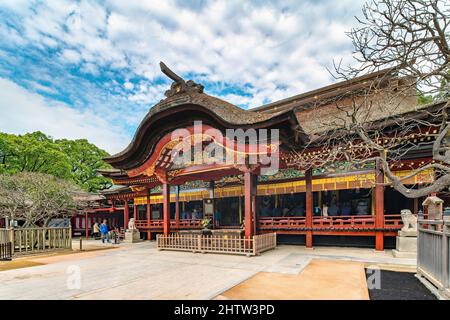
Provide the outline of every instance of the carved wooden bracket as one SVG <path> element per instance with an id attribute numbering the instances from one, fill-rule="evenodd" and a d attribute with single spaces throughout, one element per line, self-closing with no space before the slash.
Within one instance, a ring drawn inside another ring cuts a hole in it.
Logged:
<path id="1" fill-rule="evenodd" d="M 169 183 L 169 178 L 167 173 L 168 172 L 158 168 L 156 168 L 154 174 L 161 183 L 165 184 Z"/>
<path id="2" fill-rule="evenodd" d="M 253 165 L 234 165 L 233 167 L 244 173 L 249 172 L 253 173 L 258 175 L 260 172 L 260 164 L 255 164 Z"/>

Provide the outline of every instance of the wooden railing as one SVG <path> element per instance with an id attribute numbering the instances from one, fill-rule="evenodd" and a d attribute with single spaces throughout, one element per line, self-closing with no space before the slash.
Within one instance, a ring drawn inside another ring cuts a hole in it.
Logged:
<path id="1" fill-rule="evenodd" d="M 403 222 L 400 214 L 388 214 L 390 215 L 385 215 L 384 224 L 384 228 L 386 229 L 390 229 L 395 230 L 393 231 L 400 230 L 403 226 Z"/>
<path id="2" fill-rule="evenodd" d="M 201 228 L 201 219 L 180 219 L 179 224 L 179 229 L 194 229 Z M 150 229 L 162 229 L 163 227 L 163 221 L 162 219 L 159 219 L 155 220 L 151 220 L 150 225 Z M 135 220 L 135 225 L 137 229 L 148 229 L 149 227 L 147 222 L 148 221 L 143 219 L 141 220 Z M 176 222 L 175 220 L 171 220 L 171 228 L 176 229 Z"/>
<path id="3" fill-rule="evenodd" d="M 316 229 L 333 230 L 375 230 L 375 216 L 369 215 L 362 215 L 360 216 L 330 216 L 326 217 L 320 216 L 314 216 L 312 228 Z M 306 229 L 306 217 L 258 217 L 258 228 L 261 230 L 299 230 Z M 384 229 L 395 231 L 400 229 L 403 225 L 400 215 L 387 214 L 384 218 Z M 180 219 L 179 229 L 197 229 L 201 228 L 200 224 L 201 220 L 197 219 Z M 150 229 L 163 229 L 163 220 L 159 219 L 157 220 L 151 220 Z M 136 220 L 135 222 L 137 229 L 147 229 L 148 225 L 146 220 Z M 176 230 L 176 221 L 171 220 L 171 228 Z"/>
<path id="4" fill-rule="evenodd" d="M 375 224 L 375 217 L 368 215 L 363 216 L 340 216 L 318 217 L 313 217 L 313 228 L 326 229 L 367 229 L 374 228 Z"/>
<path id="5" fill-rule="evenodd" d="M 375 216 L 369 215 L 362 215 L 358 216 L 329 216 L 325 217 L 321 216 L 314 216 L 312 226 L 313 229 L 335 230 L 345 230 L 349 229 L 354 230 L 375 230 Z M 258 220 L 258 226 L 260 230 L 290 230 L 288 229 L 297 230 L 306 229 L 306 217 L 260 217 Z M 400 215 L 385 215 L 384 220 L 384 229 L 395 230 L 399 230 L 403 225 Z"/>
<path id="6" fill-rule="evenodd" d="M 12 245 L 12 254 L 18 254 L 35 253 L 42 251 L 46 251 L 60 249 L 72 249 L 72 238 L 71 227 L 67 228 L 20 228 L 9 230 L 12 234 L 9 235 Z M 2 229 L 1 233 L 7 229 Z"/>
<path id="7" fill-rule="evenodd" d="M 259 229 L 268 229 L 273 230 L 287 228 L 306 228 L 306 217 L 260 217 L 258 219 Z"/>
<path id="8" fill-rule="evenodd" d="M 181 234 L 157 235 L 156 240 L 158 250 L 164 250 L 185 251 L 207 253 L 213 253 L 232 254 L 252 256 L 261 254 L 263 252 L 272 249 L 276 247 L 276 233 L 268 233 L 266 234 L 253 236 L 252 238 L 248 238 L 237 236 L 225 235 L 227 236 L 201 235 L 185 235 Z"/>
<path id="9" fill-rule="evenodd" d="M 417 274 L 425 278 L 435 286 L 436 286 L 442 295 L 450 299 L 450 221 L 418 219 L 418 237 L 417 260 Z"/>

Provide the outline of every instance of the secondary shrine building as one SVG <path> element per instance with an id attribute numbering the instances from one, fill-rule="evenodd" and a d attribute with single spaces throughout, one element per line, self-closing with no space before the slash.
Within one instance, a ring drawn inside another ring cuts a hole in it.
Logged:
<path id="1" fill-rule="evenodd" d="M 331 103 L 317 101 L 345 100 L 385 75 L 382 71 L 332 85 L 256 108 L 246 110 L 205 93 L 202 85 L 182 79 L 163 65 L 163 71 L 174 81 L 165 98 L 151 108 L 139 126 L 132 141 L 124 151 L 104 159 L 114 168 L 100 171 L 103 176 L 111 178 L 115 186 L 103 193 L 99 206 L 73 218 L 73 230 L 89 233 L 93 222 L 108 218 L 111 224 L 127 228 L 129 218 L 133 218 L 142 238 L 151 239 L 157 234 L 172 234 L 182 230 L 201 229 L 201 221 L 206 218 L 211 220 L 214 229 L 241 229 L 244 237 L 251 237 L 256 234 L 276 232 L 279 242 L 303 244 L 309 247 L 316 245 L 344 245 L 374 247 L 378 250 L 394 246 L 394 238 L 402 225 L 400 210 L 409 209 L 416 214 L 420 209 L 420 199 L 408 199 L 390 187 L 382 184 L 385 180 L 380 164 L 370 163 L 348 166 L 339 158 L 334 165 L 302 167 L 303 160 L 311 155 L 327 152 L 325 146 L 310 141 L 314 136 L 329 130 L 341 110 Z M 411 151 L 392 166 L 397 176 L 406 176 L 414 169 L 431 161 L 431 148 L 420 148 Z M 377 123 L 397 115 L 416 113 L 418 109 L 416 97 L 405 97 L 394 113 L 375 111 L 370 114 L 370 122 Z M 433 182 L 433 172 L 424 171 L 404 181 L 412 186 Z M 405 139 L 422 139 L 430 144 L 433 128 L 418 128 L 418 133 Z M 237 135 L 244 134 L 245 139 L 231 138 L 226 134 L 231 130 Z M 386 85 L 399 85 L 402 80 L 398 79 Z M 373 99 L 383 99 L 378 92 Z"/>

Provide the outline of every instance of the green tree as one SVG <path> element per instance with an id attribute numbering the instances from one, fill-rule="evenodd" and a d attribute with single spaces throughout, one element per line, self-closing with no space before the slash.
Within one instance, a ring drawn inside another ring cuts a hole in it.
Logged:
<path id="1" fill-rule="evenodd" d="M 71 177 L 74 182 L 85 190 L 91 192 L 109 188 L 111 185 L 111 181 L 98 175 L 96 171 L 98 169 L 111 167 L 102 160 L 105 157 L 109 155 L 107 152 L 90 143 L 85 139 L 72 140 L 63 139 L 54 141 L 64 153 L 68 156 L 71 169 Z"/>
<path id="2" fill-rule="evenodd" d="M 50 174 L 60 178 L 66 179 L 70 179 L 70 166 L 68 157 L 58 147 L 51 138 L 39 131 L 19 136 L 2 133 L 0 135 L 0 172 L 8 173 L 29 172 L 38 172 Z"/>
<path id="3" fill-rule="evenodd" d="M 23 135 L 17 135 L 0 133 L 0 173 L 9 174 L 13 174 L 23 172 L 36 172 L 50 174 L 58 178 L 69 180 L 74 182 L 86 191 L 93 192 L 111 187 L 111 181 L 98 175 L 96 171 L 97 169 L 110 167 L 101 159 L 109 155 L 107 152 L 90 143 L 86 139 L 72 140 L 63 139 L 61 140 L 55 140 L 41 132 L 34 132 Z"/>

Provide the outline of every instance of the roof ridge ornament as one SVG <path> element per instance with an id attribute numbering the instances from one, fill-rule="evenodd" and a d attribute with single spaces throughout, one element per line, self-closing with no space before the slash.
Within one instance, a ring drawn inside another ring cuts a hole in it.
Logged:
<path id="1" fill-rule="evenodd" d="M 160 62 L 160 68 L 163 73 L 168 77 L 173 80 L 170 89 L 165 92 L 165 96 L 170 97 L 182 93 L 194 92 L 199 93 L 203 93 L 204 86 L 196 83 L 192 80 L 185 81 L 185 80 L 174 72 L 162 62 Z"/>

